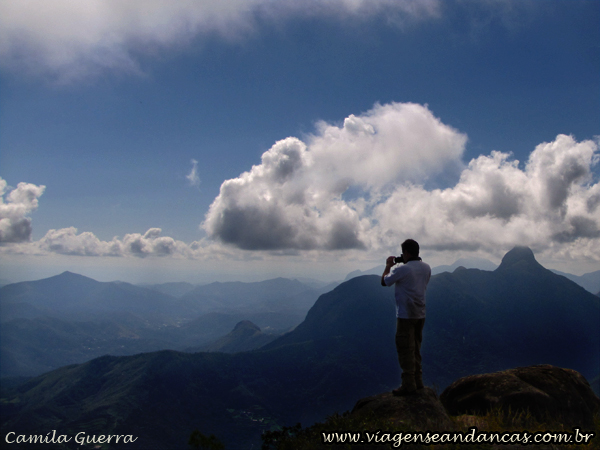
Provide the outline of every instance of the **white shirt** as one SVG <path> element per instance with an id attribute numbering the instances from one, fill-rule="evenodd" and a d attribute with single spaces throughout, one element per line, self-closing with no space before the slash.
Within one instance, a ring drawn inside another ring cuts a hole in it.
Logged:
<path id="1" fill-rule="evenodd" d="M 426 308 L 426 288 L 431 276 L 431 269 L 429 265 L 419 260 L 414 260 L 404 264 L 400 264 L 393 267 L 388 275 L 384 277 L 384 281 L 387 286 L 395 285 L 396 312 L 397 318 L 410 319 L 420 319 L 425 318 Z"/>

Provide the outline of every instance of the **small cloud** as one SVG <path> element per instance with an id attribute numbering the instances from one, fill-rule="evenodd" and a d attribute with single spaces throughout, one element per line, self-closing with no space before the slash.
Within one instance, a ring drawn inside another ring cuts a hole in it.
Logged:
<path id="1" fill-rule="evenodd" d="M 121 256 L 123 253 L 123 244 L 116 238 L 109 242 L 102 241 L 90 232 L 84 232 L 78 235 L 76 227 L 69 227 L 57 230 L 53 229 L 48 231 L 44 237 L 35 243 L 40 250 L 59 254 L 85 256 Z"/>
<path id="2" fill-rule="evenodd" d="M 189 182 L 190 186 L 198 187 L 199 189 L 200 183 L 200 179 L 197 172 L 197 167 L 198 163 L 199 162 L 194 159 L 191 160 L 192 166 L 192 168 L 190 172 L 186 177 L 186 178 Z"/>
<path id="3" fill-rule="evenodd" d="M 32 231 L 31 220 L 28 215 L 38 207 L 38 199 L 44 192 L 46 186 L 37 186 L 33 184 L 20 182 L 16 188 L 11 190 L 6 196 L 6 202 L 4 197 L 7 190 L 7 183 L 4 179 L 0 178 L 0 243 L 12 243 L 27 242 L 30 240 Z"/>
<path id="4" fill-rule="evenodd" d="M 78 234 L 77 229 L 72 227 L 55 230 L 49 230 L 43 238 L 34 243 L 40 250 L 59 254 L 85 256 L 130 256 L 142 258 L 150 256 L 174 256 L 193 257 L 195 253 L 191 246 L 167 236 L 161 236 L 162 230 L 158 228 L 151 228 L 145 234 L 135 233 L 127 234 L 122 239 L 115 237 L 110 241 L 103 241 L 90 232 L 83 232 Z"/>

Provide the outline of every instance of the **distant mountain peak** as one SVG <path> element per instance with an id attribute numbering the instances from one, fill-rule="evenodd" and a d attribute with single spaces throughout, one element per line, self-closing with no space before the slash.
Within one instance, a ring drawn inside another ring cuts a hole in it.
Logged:
<path id="1" fill-rule="evenodd" d="M 65 271 L 60 274 L 55 276 L 55 277 L 66 278 L 78 279 L 82 279 L 86 278 L 88 279 L 90 278 L 83 275 L 68 271 Z"/>
<path id="2" fill-rule="evenodd" d="M 529 247 L 525 246 L 516 246 L 511 250 L 505 254 L 498 269 L 499 270 L 505 269 L 514 265 L 518 263 L 525 263 L 530 264 L 539 265 L 535 258 L 533 251 Z"/>
<path id="3" fill-rule="evenodd" d="M 101 283 L 93 279 L 83 275 L 68 271 L 64 271 L 64 272 L 44 279 L 33 281 L 33 283 L 45 282 L 52 281 L 50 282 L 71 283 L 86 283 L 90 284 Z"/>
<path id="4" fill-rule="evenodd" d="M 252 322 L 248 320 L 243 320 L 236 324 L 234 328 L 233 332 L 238 332 L 244 330 L 252 330 L 257 332 L 261 331 L 260 327 L 259 327 Z"/>

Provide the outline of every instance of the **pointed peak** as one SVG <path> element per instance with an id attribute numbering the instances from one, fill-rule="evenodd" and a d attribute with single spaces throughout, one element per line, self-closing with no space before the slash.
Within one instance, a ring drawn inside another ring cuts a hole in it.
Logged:
<path id="1" fill-rule="evenodd" d="M 59 279 L 72 279 L 77 277 L 81 277 L 81 275 L 68 271 L 67 271 L 62 272 L 62 273 L 45 278 L 43 279 L 50 279 L 54 280 Z"/>
<path id="2" fill-rule="evenodd" d="M 73 272 L 67 271 L 65 271 L 58 275 L 63 277 L 72 276 L 82 276 Z"/>
<path id="3" fill-rule="evenodd" d="M 505 254 L 498 269 L 504 269 L 514 265 L 518 263 L 523 263 L 539 265 L 535 258 L 533 251 L 529 247 L 525 246 L 516 246 L 511 250 Z"/>
<path id="4" fill-rule="evenodd" d="M 70 279 L 86 279 L 95 281 L 93 279 L 83 275 L 68 271 L 61 272 L 63 273 L 50 278 Z"/>
<path id="5" fill-rule="evenodd" d="M 41 280 L 37 280 L 37 282 L 45 282 L 49 281 L 52 282 L 71 283 L 75 283 L 79 284 L 84 283 L 91 284 L 100 282 L 86 276 L 68 271 L 65 271 L 57 275 Z"/>

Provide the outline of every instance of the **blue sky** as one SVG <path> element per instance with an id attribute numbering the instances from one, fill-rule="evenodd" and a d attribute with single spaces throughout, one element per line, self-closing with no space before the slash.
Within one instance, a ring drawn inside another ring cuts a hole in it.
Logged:
<path id="1" fill-rule="evenodd" d="M 579 274 L 600 269 L 600 199 L 598 142 L 600 115 L 600 2 L 596 1 L 285 1 L 168 2 L 164 1 L 94 1 L 78 4 L 64 0 L 10 2 L 0 1 L 0 171 L 2 182 L 0 262 L 3 282 L 36 278 L 70 270 L 105 280 L 156 281 L 184 280 L 193 281 L 264 279 L 281 275 L 336 279 L 353 269 L 377 266 L 409 236 L 421 242 L 424 258 L 434 265 L 454 262 L 458 257 L 476 256 L 496 261 L 514 245 L 529 245 L 544 265 Z"/>

